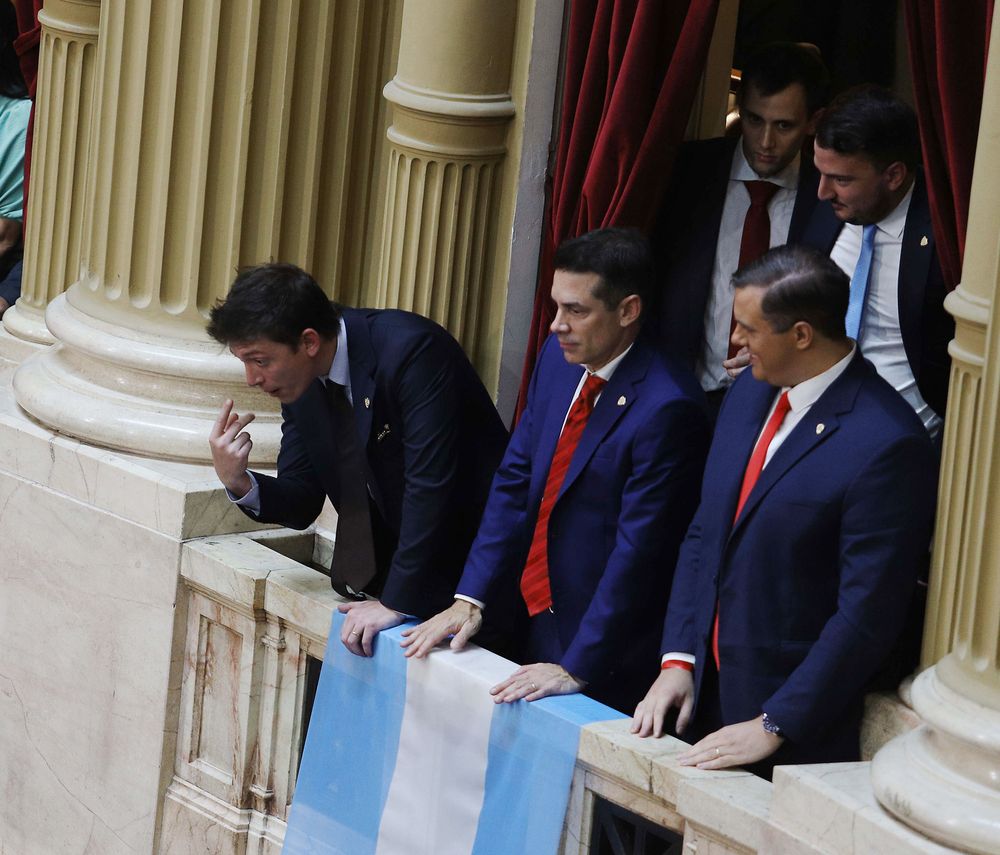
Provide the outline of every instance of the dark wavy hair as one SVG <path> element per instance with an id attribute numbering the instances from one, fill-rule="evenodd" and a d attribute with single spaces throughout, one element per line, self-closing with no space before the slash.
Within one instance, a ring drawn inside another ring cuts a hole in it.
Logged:
<path id="1" fill-rule="evenodd" d="M 225 300 L 220 300 L 211 310 L 207 333 L 221 344 L 244 343 L 265 339 L 297 348 L 303 331 L 310 327 L 327 339 L 336 338 L 339 328 L 340 308 L 330 301 L 314 279 L 299 267 L 285 263 L 270 263 L 246 269 L 237 276 Z"/>
<path id="2" fill-rule="evenodd" d="M 816 141 L 823 149 L 831 149 L 842 155 L 859 155 L 868 159 L 880 172 L 896 161 L 903 163 L 911 172 L 920 161 L 920 146 L 917 119 L 912 108 L 884 87 L 866 84 L 847 90 L 836 97 L 825 110 L 817 125 Z"/>
<path id="3" fill-rule="evenodd" d="M 737 271 L 732 280 L 733 288 L 756 287 L 767 288 L 761 303 L 762 314 L 775 332 L 784 332 L 800 321 L 805 321 L 829 339 L 840 340 L 846 336 L 845 321 L 849 300 L 850 281 L 846 274 L 825 254 L 813 248 L 799 245 L 784 245 L 770 250 L 758 259 Z"/>
<path id="4" fill-rule="evenodd" d="M 610 309 L 614 309 L 624 299 L 634 293 L 640 297 L 644 307 L 648 306 L 652 291 L 653 271 L 652 254 L 648 239 L 640 231 L 630 228 L 602 228 L 563 242 L 557 249 L 553 261 L 553 269 L 576 273 L 595 273 L 601 278 L 594 290 L 594 296 L 602 301 Z"/>

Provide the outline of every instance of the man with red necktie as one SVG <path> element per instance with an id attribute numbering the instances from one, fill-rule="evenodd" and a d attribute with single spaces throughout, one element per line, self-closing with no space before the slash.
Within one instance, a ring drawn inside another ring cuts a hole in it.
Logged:
<path id="1" fill-rule="evenodd" d="M 552 294 L 558 310 L 532 379 L 527 404 L 493 483 L 486 510 L 451 607 L 403 635 L 407 656 L 422 657 L 450 634 L 456 650 L 478 630 L 482 614 L 497 606 L 495 592 L 505 579 L 518 579 L 529 620 L 522 668 L 491 690 L 497 703 L 582 691 L 630 713 L 658 663 L 658 642 L 674 558 L 696 504 L 708 433 L 702 394 L 690 372 L 665 360 L 639 335 L 652 277 L 651 254 L 647 240 L 635 230 L 601 229 L 564 243 L 555 254 Z"/>
<path id="2" fill-rule="evenodd" d="M 713 418 L 735 374 L 746 365 L 746 356 L 732 345 L 732 275 L 775 245 L 799 241 L 817 203 L 817 173 L 813 164 L 810 138 L 827 97 L 829 76 L 816 48 L 780 41 L 759 49 L 746 61 L 738 94 L 740 135 L 685 143 L 679 154 L 655 233 L 654 245 L 663 256 L 660 264 L 663 311 L 659 320 L 661 347 L 692 369 L 708 396 Z"/>
<path id="3" fill-rule="evenodd" d="M 811 248 L 787 246 L 772 250 L 735 276 L 736 342 L 748 348 L 751 370 L 738 378 L 723 405 L 706 466 L 700 505 L 680 552 L 664 628 L 660 675 L 636 710 L 631 730 L 641 736 L 662 735 L 667 712 L 678 707 L 677 733 L 698 740 L 680 762 L 709 769 L 745 766 L 768 776 L 774 764 L 856 760 L 865 686 L 889 658 L 900 637 L 932 532 L 936 492 L 936 461 L 932 443 L 912 409 L 861 355 L 844 331 L 849 298 L 849 278 L 826 256 Z"/>

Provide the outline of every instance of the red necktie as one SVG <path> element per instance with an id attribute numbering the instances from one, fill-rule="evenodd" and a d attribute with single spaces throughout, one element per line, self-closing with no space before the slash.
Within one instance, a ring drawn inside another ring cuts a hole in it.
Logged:
<path id="1" fill-rule="evenodd" d="M 733 523 L 737 521 L 748 497 L 756 483 L 763 468 L 769 446 L 790 408 L 787 391 L 782 393 L 756 445 L 747 465 L 743 479 Z M 719 612 L 717 606 L 712 636 L 713 654 L 717 668 L 721 667 L 718 646 Z"/>
<path id="2" fill-rule="evenodd" d="M 534 616 L 552 605 L 548 571 L 547 540 L 549 518 L 566 475 L 569 465 L 594 405 L 595 399 L 606 381 L 592 373 L 587 378 L 580 393 L 570 410 L 551 462 L 528 556 L 520 584 L 521 591 L 530 615 Z"/>
<path id="3" fill-rule="evenodd" d="M 781 188 L 772 182 L 759 180 L 743 181 L 750 198 L 750 205 L 745 216 L 739 253 L 738 269 L 761 257 L 770 247 L 770 222 L 768 206 L 775 193 Z M 732 333 L 735 328 L 735 318 L 731 323 L 728 358 L 733 358 L 739 350 L 731 341 Z"/>

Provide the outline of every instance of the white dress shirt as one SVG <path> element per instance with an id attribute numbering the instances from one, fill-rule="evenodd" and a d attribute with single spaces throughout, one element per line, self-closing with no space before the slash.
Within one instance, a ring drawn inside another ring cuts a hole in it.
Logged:
<path id="1" fill-rule="evenodd" d="M 913 191 L 912 186 L 894 210 L 876 224 L 873 253 L 868 289 L 863 311 L 858 343 L 864 356 L 872 362 L 879 374 L 897 390 L 915 411 L 932 437 L 937 436 L 943 421 L 922 398 L 905 352 L 899 320 L 899 279 L 903 234 Z M 861 251 L 863 226 L 845 223 L 831 252 L 831 257 L 848 276 L 852 276 Z"/>
<path id="2" fill-rule="evenodd" d="M 705 310 L 703 345 L 696 366 L 696 376 L 704 389 L 708 391 L 727 387 L 732 381 L 721 364 L 728 356 L 734 291 L 730 282 L 738 267 L 744 222 L 751 201 L 743 181 L 761 180 L 746 160 L 742 143 L 735 146 L 717 242 L 710 291 Z M 786 244 L 797 192 L 801 157 L 797 154 L 793 161 L 779 173 L 766 179 L 780 187 L 768 204 L 771 233 L 769 247 Z"/>

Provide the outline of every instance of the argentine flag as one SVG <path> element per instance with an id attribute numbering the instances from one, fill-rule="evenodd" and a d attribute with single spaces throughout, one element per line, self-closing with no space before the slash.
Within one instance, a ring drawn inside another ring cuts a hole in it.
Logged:
<path id="1" fill-rule="evenodd" d="M 495 704 L 487 690 L 510 675 L 517 665 L 474 646 L 460 653 L 439 649 L 423 660 L 407 660 L 399 646 L 403 626 L 380 633 L 372 660 L 351 655 L 339 641 L 341 614 L 334 617 L 282 851 L 287 855 L 481 855 L 492 853 L 557 853 L 582 725 L 620 717 L 620 713 L 581 695 L 554 697 L 531 703 Z"/>

